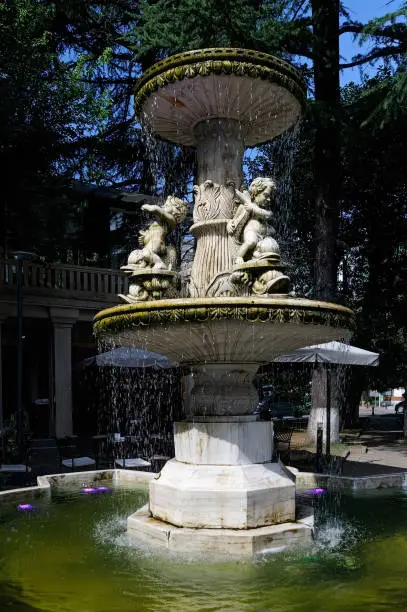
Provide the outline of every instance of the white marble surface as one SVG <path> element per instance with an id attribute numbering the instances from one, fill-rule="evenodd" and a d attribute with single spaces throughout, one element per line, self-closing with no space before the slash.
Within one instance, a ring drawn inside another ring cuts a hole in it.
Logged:
<path id="1" fill-rule="evenodd" d="M 228 466 L 187 464 L 172 459 L 165 465 L 158 478 L 150 481 L 150 511 L 154 517 L 178 526 L 201 528 L 222 528 L 245 529 L 295 520 L 295 485 L 282 466 L 276 463 L 253 464 Z"/>
<path id="2" fill-rule="evenodd" d="M 140 540 L 156 547 L 160 547 L 171 551 L 191 554 L 210 553 L 239 557 L 283 550 L 289 548 L 310 544 L 313 538 L 313 532 L 312 521 L 291 522 L 247 530 L 220 529 L 193 529 L 174 526 L 152 518 L 147 510 L 143 509 L 128 517 L 127 528 L 130 539 L 139 545 Z"/>
<path id="3" fill-rule="evenodd" d="M 271 461 L 273 449 L 273 422 L 253 421 L 238 421 L 226 422 L 211 421 L 209 417 L 207 421 L 182 421 L 174 423 L 175 458 L 181 462 L 196 464 L 219 465 L 243 465 L 253 463 L 265 463 Z"/>

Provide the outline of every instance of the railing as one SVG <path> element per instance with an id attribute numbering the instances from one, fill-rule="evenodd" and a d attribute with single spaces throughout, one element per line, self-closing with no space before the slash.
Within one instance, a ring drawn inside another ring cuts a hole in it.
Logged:
<path id="1" fill-rule="evenodd" d="M 100 300 L 112 299 L 120 293 L 128 293 L 128 278 L 118 270 L 90 267 L 75 266 L 66 264 L 48 264 L 28 262 L 23 262 L 23 286 L 26 293 L 40 293 L 57 294 L 62 297 L 73 297 Z M 0 260 L 0 291 L 8 290 L 17 291 L 17 270 L 18 266 L 16 260 Z"/>

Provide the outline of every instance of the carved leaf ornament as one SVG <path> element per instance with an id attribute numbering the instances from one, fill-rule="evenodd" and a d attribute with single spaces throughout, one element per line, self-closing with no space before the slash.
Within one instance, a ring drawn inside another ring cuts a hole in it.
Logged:
<path id="1" fill-rule="evenodd" d="M 136 112 L 140 111 L 145 99 L 158 89 L 185 78 L 203 77 L 213 74 L 232 74 L 267 80 L 282 86 L 295 96 L 304 105 L 306 87 L 303 81 L 294 68 L 284 61 L 264 53 L 243 49 L 218 48 L 220 49 L 207 49 L 185 52 L 170 57 L 155 64 L 143 74 L 136 84 L 135 94 Z"/>
<path id="2" fill-rule="evenodd" d="M 182 308 L 178 307 L 168 308 L 158 306 L 159 302 L 149 302 L 143 310 L 138 307 L 121 306 L 105 310 L 98 314 L 95 319 L 94 329 L 97 337 L 101 338 L 105 335 L 144 325 L 176 324 L 182 322 L 203 322 L 211 320 L 238 320 L 256 323 L 281 323 L 326 325 L 332 327 L 353 329 L 355 325 L 354 313 L 348 309 L 339 306 L 341 312 L 334 311 L 330 308 L 308 308 L 303 305 L 283 307 L 268 300 L 263 306 L 254 305 L 246 307 L 210 306 L 195 307 L 189 306 Z"/>

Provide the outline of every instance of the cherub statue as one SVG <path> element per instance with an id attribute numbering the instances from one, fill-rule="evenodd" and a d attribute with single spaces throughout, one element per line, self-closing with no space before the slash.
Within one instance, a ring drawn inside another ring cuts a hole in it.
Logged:
<path id="1" fill-rule="evenodd" d="M 166 200 L 163 206 L 144 204 L 142 209 L 155 215 L 157 219 L 145 230 L 139 231 L 139 243 L 143 248 L 132 251 L 129 256 L 127 265 L 122 267 L 126 271 L 137 270 L 141 268 L 150 268 L 154 270 L 172 270 L 176 263 L 176 251 L 173 246 L 164 244 L 166 237 L 178 224 L 182 223 L 186 216 L 188 211 L 188 205 L 180 199 L 174 196 L 169 196 Z"/>
<path id="2" fill-rule="evenodd" d="M 277 242 L 270 236 L 266 236 L 267 230 L 267 221 L 272 218 L 272 213 L 269 209 L 276 190 L 275 182 L 269 178 L 255 178 L 251 184 L 248 191 L 242 192 L 236 189 L 236 196 L 241 202 L 232 220 L 228 221 L 227 228 L 228 233 L 235 236 L 237 240 L 242 242 L 235 258 L 235 264 L 240 264 L 251 259 L 265 259 L 271 256 L 279 256 L 279 248 Z"/>

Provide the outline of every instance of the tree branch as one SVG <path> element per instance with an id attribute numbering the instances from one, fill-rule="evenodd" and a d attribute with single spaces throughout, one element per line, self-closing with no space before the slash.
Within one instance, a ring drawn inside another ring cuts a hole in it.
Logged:
<path id="1" fill-rule="evenodd" d="M 407 28 L 402 24 L 395 24 L 387 26 L 378 27 L 376 31 L 370 31 L 369 36 L 373 38 L 386 38 L 390 40 L 403 42 L 407 40 Z M 366 31 L 365 31 L 369 24 L 363 24 L 359 22 L 345 22 L 339 29 L 339 35 L 347 33 L 362 34 L 362 33 L 367 35 Z"/>
<path id="2" fill-rule="evenodd" d="M 356 58 L 350 62 L 344 64 L 340 64 L 340 70 L 354 67 L 368 63 L 375 60 L 383 57 L 387 57 L 393 55 L 398 55 L 406 52 L 407 48 L 406 44 L 401 45 L 377 49 L 367 55 L 363 56 L 356 56 Z"/>
<path id="3" fill-rule="evenodd" d="M 347 33 L 353 33 L 358 34 L 362 33 L 362 32 L 365 27 L 366 26 L 360 23 L 344 23 L 339 29 L 339 35 L 341 35 Z"/>
<path id="4" fill-rule="evenodd" d="M 87 78 L 81 78 L 79 82 L 86 83 L 102 85 L 125 85 L 134 86 L 137 80 L 137 77 L 132 78 L 130 77 L 113 79 L 115 78 L 107 78 L 102 77 L 93 79 Z"/>

